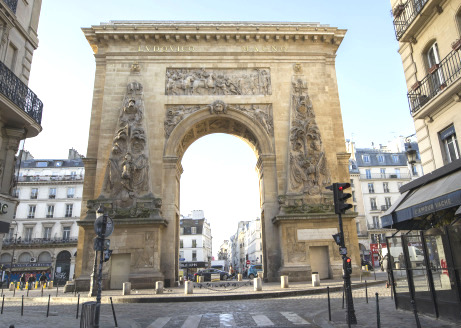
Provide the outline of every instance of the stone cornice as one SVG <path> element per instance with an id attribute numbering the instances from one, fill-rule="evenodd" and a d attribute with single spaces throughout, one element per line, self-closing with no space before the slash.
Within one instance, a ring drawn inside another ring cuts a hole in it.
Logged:
<path id="1" fill-rule="evenodd" d="M 94 50 L 102 43 L 123 41 L 124 42 L 130 41 L 185 42 L 209 41 L 246 42 L 254 41 L 297 42 L 325 43 L 337 48 L 345 36 L 346 30 L 317 23 L 247 22 L 202 22 L 158 21 L 111 21 L 111 22 L 82 29 L 88 41 Z"/>

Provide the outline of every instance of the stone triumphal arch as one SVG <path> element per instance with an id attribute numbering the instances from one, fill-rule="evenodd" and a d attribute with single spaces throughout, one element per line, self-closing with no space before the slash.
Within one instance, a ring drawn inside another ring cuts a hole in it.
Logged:
<path id="1" fill-rule="evenodd" d="M 190 144 L 204 135 L 220 132 L 237 136 L 247 142 L 255 152 L 260 179 L 264 278 L 272 282 L 285 273 L 292 280 L 307 280 L 315 270 L 323 277 L 340 277 L 342 263 L 332 236 L 338 229 L 337 217 L 333 214 L 332 195 L 324 187 L 336 181 L 349 181 L 348 166 L 349 155 L 345 151 L 344 138 L 335 69 L 335 55 L 346 31 L 315 23 L 171 22 L 117 21 L 82 29 L 94 52 L 96 67 L 92 112 L 87 155 L 85 161 L 84 206 L 81 214 L 76 273 L 78 289 L 88 288 L 94 265 L 93 226 L 99 204 L 104 204 L 113 220 L 115 228 L 110 238 L 113 255 L 104 269 L 104 283 L 111 288 L 120 288 L 123 281 L 130 281 L 135 288 L 152 287 L 153 281 L 164 280 L 168 286 L 178 279 L 179 261 L 179 194 L 182 156 Z M 343 215 L 347 247 L 355 262 L 359 262 L 354 215 Z"/>

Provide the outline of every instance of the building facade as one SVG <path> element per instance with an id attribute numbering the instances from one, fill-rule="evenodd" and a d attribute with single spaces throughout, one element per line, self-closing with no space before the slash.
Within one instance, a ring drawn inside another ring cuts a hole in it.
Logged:
<path id="1" fill-rule="evenodd" d="M 0 124 L 0 234 L 8 233 L 10 224 L 13 218 L 17 202 L 11 195 L 14 183 L 13 179 L 15 168 L 16 154 L 18 150 L 20 140 L 37 136 L 42 130 L 41 123 L 43 104 L 34 92 L 27 87 L 28 83 L 33 54 L 38 45 L 37 32 L 42 0 L 23 1 L 9 0 L 0 2 Z"/>
<path id="2" fill-rule="evenodd" d="M 187 216 L 182 216 L 180 222 L 180 259 L 183 259 L 182 262 L 198 262 L 209 263 L 212 259 L 212 242 L 211 229 L 210 225 L 207 221 L 202 210 L 195 210 Z"/>
<path id="3" fill-rule="evenodd" d="M 461 259 L 460 255 L 461 215 L 461 162 L 457 137 L 461 127 L 461 23 L 461 2 L 457 0 L 435 0 L 403 1 L 391 0 L 394 17 L 394 25 L 407 83 L 409 107 L 414 122 L 425 175 L 399 188 L 401 196 L 382 217 L 383 226 L 402 230 L 411 230 L 411 233 L 395 238 L 386 238 L 389 249 L 389 268 L 395 294 L 395 307 L 453 320 L 457 322 L 461 321 Z M 401 286 L 400 281 L 406 281 L 405 286 Z"/>
<path id="4" fill-rule="evenodd" d="M 30 274 L 46 271 L 55 283 L 61 285 L 73 278 L 77 248 L 78 230 L 77 222 L 81 209 L 84 173 L 84 167 L 81 154 L 70 148 L 68 159 L 35 159 L 26 151 L 17 167 L 17 183 L 13 194 L 19 202 L 16 211 L 15 218 L 10 227 L 9 232 L 3 239 L 3 249 L 0 256 L 0 261 L 8 273 L 12 267 L 13 279 L 22 272 Z"/>
<path id="5" fill-rule="evenodd" d="M 403 138 L 398 138 L 386 146 L 379 145 L 379 148 L 355 148 L 354 142 L 346 141 L 346 148 L 351 152 L 350 170 L 352 193 L 352 198 L 354 209 L 358 214 L 356 221 L 360 250 L 362 259 L 370 261 L 374 267 L 379 266 L 379 245 L 386 248 L 385 237 L 394 234 L 396 230 L 382 227 L 381 217 L 400 196 L 399 188 L 410 181 L 422 176 L 422 168 L 417 143 L 413 142 L 405 146 Z M 415 162 L 411 166 L 408 162 L 405 150 L 410 144 L 417 154 Z"/>
<path id="6" fill-rule="evenodd" d="M 260 217 L 251 221 L 240 221 L 238 224 L 236 233 L 230 237 L 230 262 L 235 272 L 242 273 L 252 264 L 261 264 L 263 259 L 262 254 L 262 243 L 261 222 Z"/>

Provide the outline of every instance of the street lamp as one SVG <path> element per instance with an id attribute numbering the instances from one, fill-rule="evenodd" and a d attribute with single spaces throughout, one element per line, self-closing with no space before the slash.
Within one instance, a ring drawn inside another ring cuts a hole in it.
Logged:
<path id="1" fill-rule="evenodd" d="M 13 247 L 11 260 L 9 272 L 8 285 L 10 282 L 12 273 L 12 269 L 14 260 L 14 256 L 16 245 L 17 243 L 21 241 L 21 237 L 17 238 L 17 230 L 14 236 L 14 238 Z"/>

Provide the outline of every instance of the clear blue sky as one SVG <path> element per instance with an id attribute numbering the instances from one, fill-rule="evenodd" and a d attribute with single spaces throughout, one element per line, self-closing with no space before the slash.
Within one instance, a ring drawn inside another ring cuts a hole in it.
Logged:
<path id="1" fill-rule="evenodd" d="M 114 20 L 263 21 L 316 22 L 349 30 L 337 53 L 336 66 L 341 106 L 344 123 L 345 137 L 353 140 L 362 147 L 386 142 L 396 136 L 413 134 L 414 129 L 406 98 L 406 86 L 390 13 L 390 1 L 363 0 L 293 1 L 256 0 L 250 1 L 166 1 L 150 0 L 146 1 L 90 0 L 69 1 L 61 0 L 43 0 L 38 32 L 40 43 L 34 55 L 29 86 L 44 103 L 42 126 L 44 131 L 35 138 L 26 140 L 25 147 L 37 158 L 65 158 L 69 148 L 73 147 L 81 153 L 86 154 L 95 67 L 92 51 L 80 28 Z M 181 213 L 186 214 L 194 209 L 203 209 L 207 218 L 212 222 L 214 254 L 220 242 L 236 229 L 235 221 L 251 219 L 259 215 L 259 191 L 254 172 L 256 158 L 247 145 L 234 137 L 213 135 L 200 139 L 189 148 L 182 163 L 185 170 L 181 180 Z M 222 173 L 229 169 L 236 174 L 223 181 Z"/>

